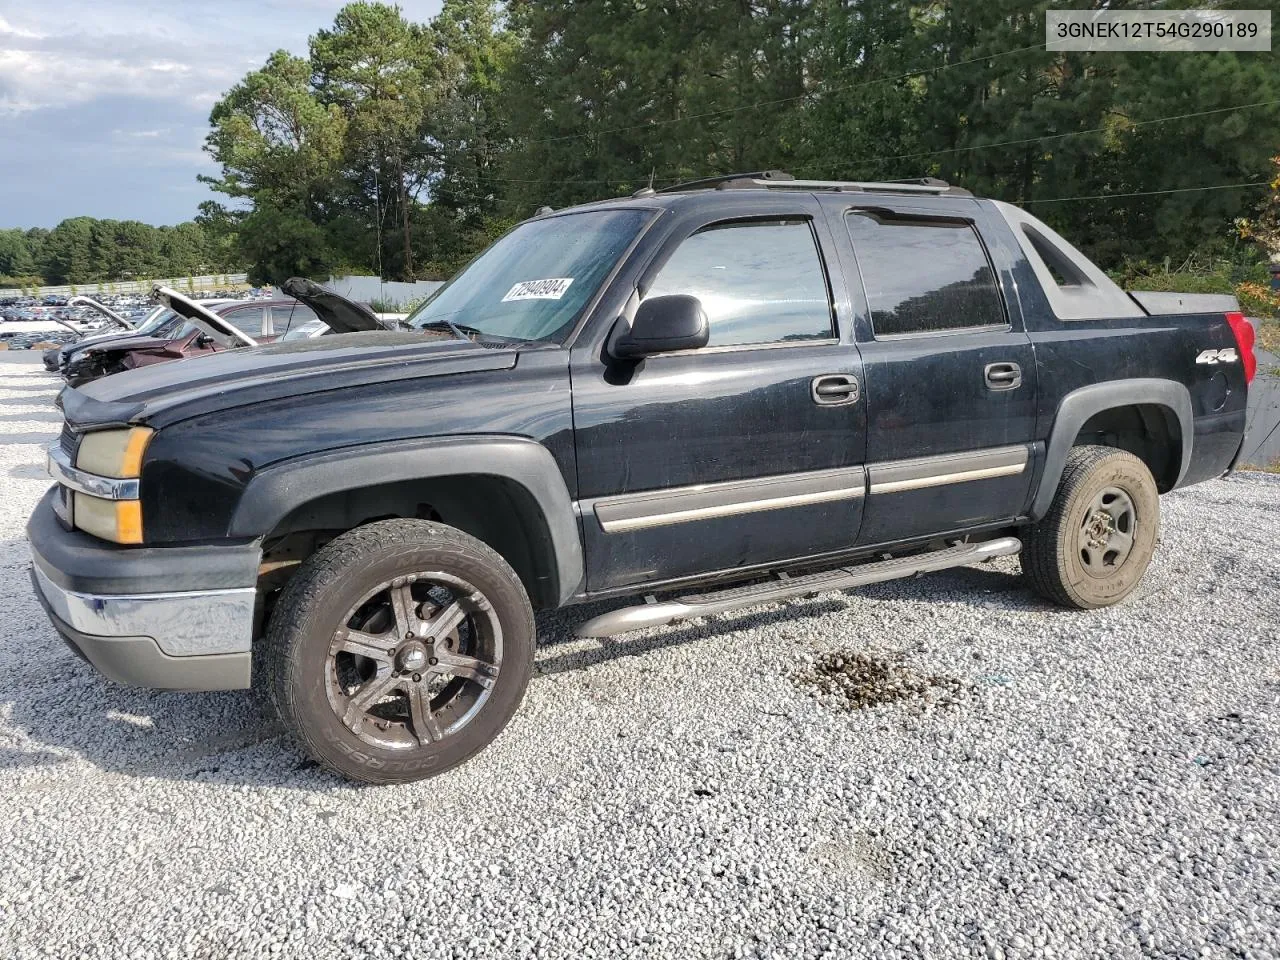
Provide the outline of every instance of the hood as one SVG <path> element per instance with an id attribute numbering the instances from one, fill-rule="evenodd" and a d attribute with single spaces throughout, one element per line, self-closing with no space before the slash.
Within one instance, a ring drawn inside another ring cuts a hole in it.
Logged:
<path id="1" fill-rule="evenodd" d="M 448 333 L 376 331 L 320 337 L 263 345 L 251 351 L 231 350 L 150 366 L 95 381 L 80 388 L 64 388 L 58 401 L 73 427 L 92 429 L 142 422 L 158 427 L 206 412 L 288 397 L 302 399 L 311 394 L 371 384 L 465 373 L 508 370 L 517 365 L 517 349 L 494 349 L 459 340 Z"/>
<path id="2" fill-rule="evenodd" d="M 125 334 L 109 335 L 99 339 L 80 341 L 71 345 L 66 355 L 70 358 L 79 358 L 112 351 L 130 351 L 140 349 L 150 349 L 168 344 L 172 338 L 123 333 Z"/>
<path id="3" fill-rule="evenodd" d="M 257 346 L 258 342 L 237 328 L 228 321 L 199 303 L 167 287 L 158 284 L 152 288 L 152 296 L 175 312 L 196 324 L 201 330 L 225 346 Z"/>
<path id="4" fill-rule="evenodd" d="M 279 288 L 286 294 L 309 306 L 322 321 L 335 333 L 346 333 L 394 329 L 398 325 L 385 323 L 368 307 L 325 289 L 311 280 L 300 277 L 294 277 L 285 281 Z"/>
<path id="5" fill-rule="evenodd" d="M 135 325 L 104 305 L 86 296 L 79 295 L 71 297 L 67 302 L 68 306 L 75 306 L 79 305 L 86 306 L 99 313 L 113 323 L 118 325 L 127 331 L 136 329 Z"/>

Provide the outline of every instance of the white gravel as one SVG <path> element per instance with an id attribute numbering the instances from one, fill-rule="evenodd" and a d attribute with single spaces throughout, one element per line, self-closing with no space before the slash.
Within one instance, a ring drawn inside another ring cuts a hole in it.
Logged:
<path id="1" fill-rule="evenodd" d="M 65 649 L 30 596 L 22 523 L 45 487 L 40 446 L 55 436 L 54 381 L 24 358 L 0 362 L 0 849 L 0 957 L 864 957 L 1280 957 L 1280 481 L 1257 475 L 1207 483 L 1164 498 L 1164 543 L 1135 600 L 1105 612 L 1069 614 L 1035 602 L 1014 576 L 1016 560 L 648 632 L 604 644 L 571 639 L 572 615 L 541 616 L 540 670 L 515 721 L 495 745 L 459 771 L 410 787 L 359 789 L 322 774 L 258 718 L 247 694 L 179 695 L 123 688 L 100 678 Z M 961 693 L 848 711 L 791 678 L 821 654 L 840 650 L 893 659 L 916 676 L 950 678 Z"/>

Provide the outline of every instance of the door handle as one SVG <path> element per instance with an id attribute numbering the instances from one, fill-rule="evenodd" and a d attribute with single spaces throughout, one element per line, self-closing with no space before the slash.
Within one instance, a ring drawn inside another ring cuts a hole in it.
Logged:
<path id="1" fill-rule="evenodd" d="M 859 382 L 855 376 L 841 374 L 830 374 L 816 377 L 811 381 L 811 396 L 814 402 L 821 405 L 839 405 L 856 403 L 860 394 Z"/>
<path id="2" fill-rule="evenodd" d="M 1019 364 L 1012 362 L 998 362 L 986 365 L 984 369 L 984 377 L 987 388 L 994 391 L 1004 391 L 1016 389 L 1022 382 L 1022 372 Z"/>

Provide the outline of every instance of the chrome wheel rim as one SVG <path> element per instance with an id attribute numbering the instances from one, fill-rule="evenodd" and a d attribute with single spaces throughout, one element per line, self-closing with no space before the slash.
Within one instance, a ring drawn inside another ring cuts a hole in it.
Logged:
<path id="1" fill-rule="evenodd" d="M 1094 496 L 1084 514 L 1079 533 L 1079 549 L 1081 564 L 1088 574 L 1096 578 L 1108 578 L 1125 563 L 1133 549 L 1137 515 L 1132 498 L 1118 487 L 1106 487 Z"/>
<path id="2" fill-rule="evenodd" d="M 325 666 L 325 684 L 328 701 L 339 721 L 362 741 L 378 748 L 411 750 L 428 747 L 457 733 L 471 722 L 488 701 L 499 674 L 502 656 L 502 632 L 495 610 L 479 590 L 463 579 L 433 570 L 397 577 L 377 585 L 352 606 L 331 638 Z"/>

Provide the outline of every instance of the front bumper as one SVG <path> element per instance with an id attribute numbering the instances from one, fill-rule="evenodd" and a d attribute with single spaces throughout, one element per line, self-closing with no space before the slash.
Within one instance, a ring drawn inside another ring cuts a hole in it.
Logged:
<path id="1" fill-rule="evenodd" d="M 122 683 L 168 689 L 199 690 L 233 689 L 249 687 L 251 648 L 255 622 L 256 580 L 260 554 L 256 543 L 233 543 L 191 547 L 123 548 L 62 527 L 52 511 L 51 492 L 39 503 L 27 527 L 33 558 L 32 578 L 37 596 L 57 630 L 72 647 L 104 674 Z"/>

